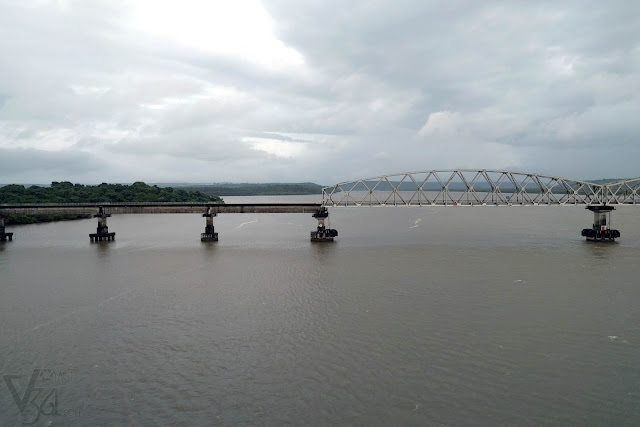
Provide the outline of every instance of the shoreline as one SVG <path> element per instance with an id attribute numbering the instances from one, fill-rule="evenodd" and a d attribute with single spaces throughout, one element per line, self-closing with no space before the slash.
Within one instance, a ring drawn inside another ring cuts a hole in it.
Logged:
<path id="1" fill-rule="evenodd" d="M 87 219 L 93 216 L 90 214 L 39 214 L 33 215 L 17 214 L 7 215 L 4 219 L 5 226 L 12 225 L 25 225 L 63 221 L 71 221 L 81 219 Z"/>

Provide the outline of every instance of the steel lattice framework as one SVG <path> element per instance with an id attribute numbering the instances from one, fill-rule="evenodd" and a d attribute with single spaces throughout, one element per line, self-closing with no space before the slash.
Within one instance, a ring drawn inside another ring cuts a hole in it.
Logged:
<path id="1" fill-rule="evenodd" d="M 424 206 L 445 205 L 457 206 L 566 205 L 633 205 L 640 204 L 640 177 L 601 184 L 533 173 L 493 170 L 454 169 L 456 170 L 435 170 L 399 173 L 349 181 L 323 188 L 323 206 L 385 206 L 389 205 Z"/>

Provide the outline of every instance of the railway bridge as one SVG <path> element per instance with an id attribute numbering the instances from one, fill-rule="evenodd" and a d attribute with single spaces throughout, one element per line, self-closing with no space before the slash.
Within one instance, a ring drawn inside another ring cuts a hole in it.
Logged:
<path id="1" fill-rule="evenodd" d="M 640 177 L 603 183 L 599 183 L 534 173 L 481 169 L 447 169 L 397 173 L 343 182 L 322 189 L 322 199 L 320 204 L 223 204 L 201 203 L 99 203 L 77 204 L 0 204 L 0 241 L 12 240 L 13 234 L 5 230 L 4 217 L 11 214 L 58 213 L 71 213 L 93 215 L 99 220 L 96 233 L 90 233 L 90 239 L 96 241 L 115 240 L 115 233 L 108 230 L 107 218 L 113 214 L 134 213 L 198 213 L 205 217 L 206 225 L 201 237 L 201 241 L 218 241 L 218 233 L 214 230 L 213 219 L 218 213 L 311 213 L 318 222 L 316 230 L 311 232 L 311 241 L 318 242 L 333 241 L 338 234 L 337 230 L 326 228 L 325 221 L 329 215 L 329 208 L 349 208 L 403 206 L 409 207 L 440 206 L 582 206 L 594 213 L 592 227 L 583 229 L 581 234 L 589 241 L 613 241 L 620 236 L 620 232 L 610 228 L 610 216 L 617 205 L 640 205 Z"/>

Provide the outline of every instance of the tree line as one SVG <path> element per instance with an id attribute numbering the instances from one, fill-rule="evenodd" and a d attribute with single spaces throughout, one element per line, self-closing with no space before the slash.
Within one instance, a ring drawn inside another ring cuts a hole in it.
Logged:
<path id="1" fill-rule="evenodd" d="M 37 186 L 9 185 L 0 187 L 0 204 L 27 203 L 89 203 L 112 202 L 211 202 L 218 203 L 223 202 L 221 198 L 212 194 L 205 194 L 199 191 L 176 189 L 169 187 L 162 188 L 155 185 L 151 186 L 141 182 L 136 182 L 130 185 L 104 183 L 94 186 L 90 185 L 76 184 L 67 181 L 61 182 L 53 181 L 49 187 Z"/>
<path id="2" fill-rule="evenodd" d="M 49 187 L 38 186 L 8 185 L 0 187 L 0 204 L 56 203 L 89 203 L 112 202 L 205 202 L 224 203 L 221 198 L 212 194 L 205 194 L 199 191 L 176 189 L 169 187 L 162 188 L 155 185 L 151 186 L 141 182 L 136 182 L 131 185 L 101 183 L 95 186 L 71 183 L 67 181 L 61 182 L 53 181 Z M 68 214 L 44 214 L 30 215 L 18 214 L 5 217 L 5 224 L 25 224 L 82 218 L 86 215 Z"/>

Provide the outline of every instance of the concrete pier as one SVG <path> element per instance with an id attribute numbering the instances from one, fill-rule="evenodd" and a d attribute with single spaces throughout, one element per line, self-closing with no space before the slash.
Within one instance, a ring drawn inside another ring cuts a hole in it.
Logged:
<path id="1" fill-rule="evenodd" d="M 99 212 L 93 216 L 98 218 L 97 232 L 89 235 L 91 241 L 111 241 L 115 240 L 115 232 L 109 232 L 107 224 L 107 218 L 112 215 L 105 213 L 103 207 L 99 207 Z"/>
<path id="2" fill-rule="evenodd" d="M 585 237 L 587 241 L 600 241 L 613 242 L 615 239 L 620 237 L 620 231 L 610 228 L 611 222 L 611 212 L 616 209 L 612 206 L 601 205 L 603 206 L 587 206 L 587 209 L 593 212 L 594 216 L 593 224 L 591 229 L 583 229 L 581 234 Z"/>
<path id="3" fill-rule="evenodd" d="M 202 216 L 206 218 L 205 232 L 201 234 L 201 241 L 208 241 L 206 242 L 214 241 L 218 241 L 218 234 L 215 230 L 213 224 L 213 217 L 217 216 L 217 213 L 212 210 L 211 207 L 208 207 L 206 212 Z"/>
<path id="4" fill-rule="evenodd" d="M 13 236 L 13 232 L 6 232 L 5 227 L 4 218 L 1 214 L 0 217 L 0 242 L 8 241 L 12 241 Z"/>
<path id="5" fill-rule="evenodd" d="M 330 229 L 325 227 L 324 221 L 328 218 L 329 214 L 326 207 L 320 207 L 312 216 L 317 219 L 318 223 L 317 230 L 310 233 L 311 239 L 310 237 L 311 242 L 329 242 L 334 241 L 334 237 L 338 237 L 338 231 L 334 229 Z"/>

